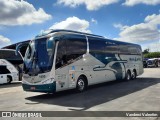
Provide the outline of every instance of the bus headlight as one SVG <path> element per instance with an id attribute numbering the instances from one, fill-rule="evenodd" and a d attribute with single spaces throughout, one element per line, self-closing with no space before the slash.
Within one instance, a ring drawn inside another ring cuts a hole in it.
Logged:
<path id="1" fill-rule="evenodd" d="M 24 80 L 22 79 L 22 84 L 29 84 Z"/>
<path id="2" fill-rule="evenodd" d="M 48 79 L 44 81 L 42 81 L 43 84 L 47 84 L 52 83 L 54 82 L 54 78 L 49 78 L 51 79 Z"/>

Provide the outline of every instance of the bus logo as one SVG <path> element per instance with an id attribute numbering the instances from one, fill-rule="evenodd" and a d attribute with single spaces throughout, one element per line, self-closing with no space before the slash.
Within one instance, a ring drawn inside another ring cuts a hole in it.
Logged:
<path id="1" fill-rule="evenodd" d="M 2 112 L 2 117 L 11 117 L 11 112 Z"/>

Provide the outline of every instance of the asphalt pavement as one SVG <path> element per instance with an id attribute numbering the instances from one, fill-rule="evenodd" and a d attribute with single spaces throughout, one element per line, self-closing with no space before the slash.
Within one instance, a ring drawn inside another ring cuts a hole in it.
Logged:
<path id="1" fill-rule="evenodd" d="M 143 75 L 139 76 L 136 80 L 126 81 L 117 81 L 109 82 L 92 86 L 89 87 L 86 92 L 81 93 L 77 93 L 73 90 L 64 91 L 53 94 L 40 93 L 26 92 L 22 90 L 21 82 L 15 82 L 9 85 L 5 84 L 0 86 L 0 110 L 3 111 L 160 111 L 160 68 L 146 68 Z M 138 119 L 147 119 L 145 120 L 153 119 L 157 120 L 160 119 L 155 117 L 151 118 L 147 117 L 148 118 L 138 118 L 134 117 L 129 119 L 135 120 Z M 120 118 L 111 118 L 109 119 L 114 119 L 119 120 Z M 103 119 L 103 117 L 99 118 L 98 117 L 94 119 Z M 120 119 L 127 119 L 129 118 L 122 118 Z M 56 118 L 59 119 L 65 119 L 63 118 Z M 90 119 L 88 118 L 81 118 L 84 119 Z M 68 118 L 71 119 L 73 118 Z"/>

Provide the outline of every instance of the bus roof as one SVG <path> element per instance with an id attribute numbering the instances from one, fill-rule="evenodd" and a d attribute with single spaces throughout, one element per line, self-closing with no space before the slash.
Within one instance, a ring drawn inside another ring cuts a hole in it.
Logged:
<path id="1" fill-rule="evenodd" d="M 115 40 L 113 40 L 105 38 L 105 40 L 114 42 L 118 44 L 125 45 L 133 45 L 141 47 L 140 46 L 140 45 L 133 43 L 126 42 Z"/>
<path id="2" fill-rule="evenodd" d="M 72 30 L 62 29 L 51 29 L 47 30 L 43 32 L 36 36 L 37 37 L 44 36 L 51 33 L 58 32 L 67 32 L 76 33 L 80 34 L 93 36 L 98 37 L 105 38 L 103 36 L 91 34 L 89 33 L 80 32 Z"/>
<path id="3" fill-rule="evenodd" d="M 3 66 L 9 65 L 9 62 L 8 61 L 4 59 L 0 59 L 0 65 Z"/>
<path id="4" fill-rule="evenodd" d="M 88 36 L 91 37 L 95 37 L 96 38 L 97 37 L 101 40 L 110 41 L 120 44 L 122 44 L 127 45 L 125 44 L 139 46 L 140 48 L 140 45 L 133 43 L 125 42 L 116 40 L 112 40 L 99 35 L 96 35 L 88 33 L 80 32 L 71 30 L 61 29 L 56 29 L 52 30 L 54 29 L 50 29 L 48 30 L 47 30 L 43 32 L 36 36 L 36 38 L 44 36 L 52 33 L 59 32 L 64 32 L 75 33 Z"/>
<path id="5" fill-rule="evenodd" d="M 11 49 L 0 49 L 0 59 L 4 59 L 12 63 L 13 64 L 22 64 L 23 63 L 23 59 L 21 55 L 19 53 L 16 57 L 15 52 L 15 50 Z"/>

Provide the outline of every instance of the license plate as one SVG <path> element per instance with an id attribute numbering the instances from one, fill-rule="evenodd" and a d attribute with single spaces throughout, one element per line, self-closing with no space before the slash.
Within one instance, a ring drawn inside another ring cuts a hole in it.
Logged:
<path id="1" fill-rule="evenodd" d="M 32 90 L 33 90 L 37 89 L 34 87 L 29 88 Z"/>

